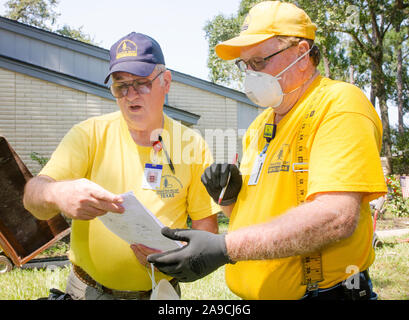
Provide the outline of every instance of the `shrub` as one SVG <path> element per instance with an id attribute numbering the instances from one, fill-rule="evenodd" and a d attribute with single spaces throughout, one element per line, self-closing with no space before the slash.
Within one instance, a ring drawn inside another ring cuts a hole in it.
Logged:
<path id="1" fill-rule="evenodd" d="M 406 174 L 407 176 L 409 173 L 409 128 L 405 127 L 403 134 L 398 132 L 397 128 L 391 128 L 392 147 L 392 151 L 394 155 L 391 160 L 391 164 L 393 173 L 402 175 Z"/>
<path id="2" fill-rule="evenodd" d="M 397 217 L 409 217 L 409 199 L 403 199 L 401 187 L 399 177 L 391 175 L 386 178 L 386 181 L 388 189 L 388 194 L 386 204 L 386 208 L 388 212 Z"/>
<path id="3" fill-rule="evenodd" d="M 34 161 L 35 161 L 43 168 L 49 160 L 49 158 L 41 156 L 41 155 L 36 152 L 32 152 L 30 155 L 30 158 Z"/>

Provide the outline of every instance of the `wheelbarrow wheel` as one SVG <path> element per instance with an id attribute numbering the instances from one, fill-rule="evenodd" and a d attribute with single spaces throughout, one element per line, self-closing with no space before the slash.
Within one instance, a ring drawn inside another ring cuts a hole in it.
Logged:
<path id="1" fill-rule="evenodd" d="M 373 247 L 374 249 L 379 248 L 381 248 L 383 244 L 382 240 L 380 239 L 379 238 L 376 233 L 374 233 L 373 242 Z"/>
<path id="2" fill-rule="evenodd" d="M 5 256 L 4 255 L 0 255 L 0 274 L 6 273 L 12 270 L 13 266 L 12 262 Z"/>

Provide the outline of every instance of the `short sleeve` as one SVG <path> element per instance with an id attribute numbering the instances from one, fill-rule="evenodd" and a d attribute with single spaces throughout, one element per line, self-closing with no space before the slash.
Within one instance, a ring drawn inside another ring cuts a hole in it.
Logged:
<path id="1" fill-rule="evenodd" d="M 87 173 L 89 164 L 89 136 L 85 130 L 77 124 L 65 135 L 47 163 L 44 168 L 40 171 L 39 175 L 46 175 L 58 181 L 63 180 L 85 178 Z"/>
<path id="2" fill-rule="evenodd" d="M 307 198 L 316 193 L 336 191 L 357 192 L 365 193 L 364 200 L 368 202 L 381 196 L 387 191 L 379 154 L 380 152 L 381 131 L 371 119 L 360 113 L 348 112 L 339 112 L 328 115 L 320 125 L 316 133 L 311 149 L 309 164 L 308 191 Z"/>

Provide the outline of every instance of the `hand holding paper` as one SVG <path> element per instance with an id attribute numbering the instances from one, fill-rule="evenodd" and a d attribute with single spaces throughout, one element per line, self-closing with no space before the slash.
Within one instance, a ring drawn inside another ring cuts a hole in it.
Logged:
<path id="1" fill-rule="evenodd" d="M 151 254 L 160 253 L 163 251 L 152 248 L 146 246 L 142 244 L 131 244 L 131 246 L 130 246 L 141 265 L 148 266 L 149 264 L 149 262 L 147 260 L 147 256 Z"/>
<path id="2" fill-rule="evenodd" d="M 183 229 L 171 229 L 167 227 L 162 229 L 162 234 L 171 239 L 176 240 L 185 241 L 189 244 L 181 248 L 161 253 L 153 254 L 148 256 L 148 262 L 153 263 L 155 267 L 162 272 L 175 278 L 183 282 L 191 282 L 201 278 L 211 273 L 221 266 L 227 263 L 234 263 L 229 257 L 227 251 L 224 234 L 215 234 L 201 230 Z"/>
<path id="3" fill-rule="evenodd" d="M 87 179 L 83 178 L 81 179 L 61 181 L 52 184 L 53 188 L 51 194 L 54 194 L 53 199 L 57 208 L 61 212 L 68 218 L 79 220 L 91 220 L 99 216 L 105 215 L 108 211 L 118 214 L 123 213 L 122 200 L 121 196 L 112 193 L 106 190 L 97 184 Z"/>
<path id="4" fill-rule="evenodd" d="M 176 249 L 182 246 L 178 241 L 171 240 L 163 236 L 160 231 L 164 226 L 140 201 L 139 202 L 131 191 L 122 195 L 123 201 L 122 205 L 125 209 L 124 213 L 120 214 L 116 214 L 110 212 L 105 215 L 98 217 L 109 230 L 130 244 L 142 244 L 145 246 L 161 251 Z"/>

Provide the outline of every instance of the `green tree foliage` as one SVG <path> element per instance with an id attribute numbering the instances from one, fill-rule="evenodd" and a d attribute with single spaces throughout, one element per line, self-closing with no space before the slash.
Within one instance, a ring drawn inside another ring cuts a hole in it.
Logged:
<path id="1" fill-rule="evenodd" d="M 232 87 L 241 88 L 241 83 L 243 79 L 243 75 L 238 72 L 232 62 L 219 59 L 214 51 L 215 45 L 236 36 L 240 33 L 242 23 L 251 8 L 262 0 L 242 0 L 239 7 L 237 14 L 229 17 L 220 14 L 208 22 L 204 28 L 209 45 L 209 52 L 208 65 L 210 72 L 209 77 L 213 82 Z M 349 79 L 349 68 L 352 60 L 358 60 L 358 56 L 354 50 L 348 50 L 353 44 L 346 46 L 346 36 L 343 37 L 338 33 L 328 29 L 327 27 L 329 16 L 326 10 L 322 10 L 318 4 L 311 5 L 311 1 L 303 0 L 296 1 L 289 0 L 294 3 L 305 9 L 311 18 L 318 26 L 315 43 L 320 47 L 323 58 L 321 63 L 318 68 L 324 74 L 329 77 L 345 80 Z M 362 81 L 366 78 L 361 78 L 357 81 Z M 348 51 L 351 54 L 347 55 Z"/>
<path id="2" fill-rule="evenodd" d="M 5 3 L 5 5 L 8 9 L 6 12 L 6 17 L 10 19 L 14 20 L 46 30 L 51 31 L 51 26 L 54 25 L 59 14 L 55 12 L 55 8 L 58 4 L 58 0 L 10 0 Z"/>
<path id="3" fill-rule="evenodd" d="M 242 16 L 238 18 L 233 16 L 229 17 L 226 17 L 222 15 L 218 15 L 208 22 L 204 28 L 206 37 L 209 43 L 209 50 L 208 65 L 210 72 L 209 76 L 212 82 L 223 84 L 227 84 L 240 90 L 242 79 L 243 81 L 242 75 L 232 62 L 227 62 L 218 58 L 214 49 L 217 43 L 230 39 L 239 33 L 244 17 Z"/>
<path id="4" fill-rule="evenodd" d="M 340 32 L 351 37 L 357 47 L 357 52 L 368 57 L 370 63 L 369 68 L 371 76 L 371 82 L 370 80 L 372 102 L 374 103 L 376 98 L 380 109 L 383 128 L 384 132 L 383 137 L 383 153 L 387 159 L 389 172 L 392 168 L 391 166 L 392 148 L 392 140 L 387 101 L 389 97 L 393 96 L 397 86 L 390 86 L 391 79 L 385 71 L 389 68 L 392 60 L 386 58 L 389 48 L 387 44 L 387 39 L 394 27 L 398 29 L 408 23 L 409 3 L 404 0 L 384 0 L 380 2 L 373 0 L 322 0 L 325 8 L 331 7 L 327 28 L 332 31 Z M 395 76 L 395 79 L 402 85 L 401 80 Z M 352 17 L 345 14 L 349 11 L 352 13 Z M 402 98 L 402 91 L 397 95 Z M 402 68 L 399 74 L 402 76 Z M 402 67 L 402 60 L 399 65 Z"/>
<path id="5" fill-rule="evenodd" d="M 72 28 L 68 25 L 64 25 L 64 26 L 56 30 L 55 32 L 61 35 L 80 41 L 90 44 L 94 45 L 98 45 L 97 44 L 93 38 L 89 35 L 83 32 L 82 28 L 84 27 L 82 26 L 77 29 L 73 28 Z"/>

